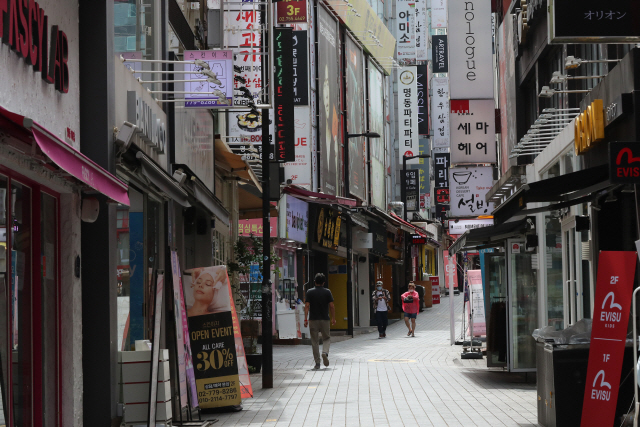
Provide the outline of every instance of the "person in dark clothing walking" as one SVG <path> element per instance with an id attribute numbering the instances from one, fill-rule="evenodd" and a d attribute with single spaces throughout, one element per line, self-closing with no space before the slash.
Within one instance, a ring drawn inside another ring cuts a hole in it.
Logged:
<path id="1" fill-rule="evenodd" d="M 334 300 L 331 291 L 323 286 L 326 280 L 324 274 L 317 273 L 314 280 L 315 287 L 307 291 L 305 301 L 305 318 L 304 325 L 309 327 L 310 331 L 312 348 L 315 364 L 314 369 L 320 369 L 320 359 L 318 334 L 322 333 L 323 345 L 322 359 L 324 366 L 329 366 L 329 361 L 328 356 L 330 345 L 330 325 L 336 325 Z"/>
<path id="2" fill-rule="evenodd" d="M 379 334 L 379 338 L 386 338 L 386 329 L 388 325 L 388 312 L 390 305 L 390 292 L 383 288 L 383 281 L 376 281 L 376 290 L 373 291 L 372 296 L 372 302 Z"/>

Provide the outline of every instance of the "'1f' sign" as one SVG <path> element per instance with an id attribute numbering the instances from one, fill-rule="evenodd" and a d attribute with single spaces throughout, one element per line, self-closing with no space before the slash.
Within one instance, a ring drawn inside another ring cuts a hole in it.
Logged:
<path id="1" fill-rule="evenodd" d="M 636 252 L 611 252 L 601 251 L 599 258 L 598 272 L 589 358 L 581 422 L 581 427 L 590 427 L 613 426 L 626 339 L 631 298 L 636 265 Z"/>

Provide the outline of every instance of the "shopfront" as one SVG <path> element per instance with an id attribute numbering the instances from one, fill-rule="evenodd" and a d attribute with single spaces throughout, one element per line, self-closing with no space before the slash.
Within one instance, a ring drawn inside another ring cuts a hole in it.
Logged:
<path id="1" fill-rule="evenodd" d="M 39 15 L 48 17 L 49 27 L 44 27 L 45 34 L 54 34 L 51 48 L 33 45 L 30 50 L 19 48 L 17 39 L 3 39 L 0 45 L 0 213 L 0 425 L 17 426 L 75 426 L 77 414 L 82 412 L 82 339 L 82 313 L 81 252 L 81 223 L 104 219 L 110 203 L 129 204 L 127 185 L 80 153 L 78 30 L 78 2 L 39 1 Z M 65 48 L 64 62 L 50 75 L 43 57 L 59 58 Z M 20 27 L 21 34 L 28 31 Z"/>
<path id="2" fill-rule="evenodd" d="M 539 255 L 538 248 L 533 243 L 536 231 L 534 218 L 531 217 L 497 226 L 491 226 L 469 230 L 460 236 L 449 249 L 451 254 L 458 254 L 464 250 L 473 251 L 479 248 L 493 248 L 494 252 L 484 253 L 485 263 L 483 282 L 485 290 L 485 299 L 487 331 L 487 367 L 503 367 L 512 372 L 527 372 L 536 370 L 535 349 L 535 342 L 531 335 L 534 329 L 538 328 L 538 302 L 539 298 L 537 272 Z"/>

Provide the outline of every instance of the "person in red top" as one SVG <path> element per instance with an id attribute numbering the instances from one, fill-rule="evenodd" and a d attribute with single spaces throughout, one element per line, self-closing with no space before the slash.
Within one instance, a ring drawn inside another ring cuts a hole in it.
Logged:
<path id="1" fill-rule="evenodd" d="M 419 295 L 415 289 L 415 283 L 411 280 L 408 285 L 408 291 L 401 295 L 402 306 L 404 313 L 404 320 L 407 327 L 409 331 L 407 336 L 411 336 L 415 337 L 415 329 L 417 314 L 419 310 Z"/>

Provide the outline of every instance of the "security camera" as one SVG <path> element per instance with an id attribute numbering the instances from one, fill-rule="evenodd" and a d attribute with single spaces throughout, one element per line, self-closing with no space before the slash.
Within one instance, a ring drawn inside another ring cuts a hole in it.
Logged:
<path id="1" fill-rule="evenodd" d="M 115 138 L 115 143 L 120 146 L 125 150 L 128 149 L 136 132 L 137 132 L 138 128 L 137 126 L 129 122 L 125 121 L 121 127 L 117 131 Z"/>
<path id="2" fill-rule="evenodd" d="M 173 173 L 173 177 L 178 183 L 181 187 L 183 185 L 187 178 L 187 174 L 185 174 L 180 168 Z"/>
<path id="3" fill-rule="evenodd" d="M 291 185 L 292 183 L 292 179 L 287 179 L 286 182 L 287 185 Z"/>

